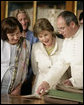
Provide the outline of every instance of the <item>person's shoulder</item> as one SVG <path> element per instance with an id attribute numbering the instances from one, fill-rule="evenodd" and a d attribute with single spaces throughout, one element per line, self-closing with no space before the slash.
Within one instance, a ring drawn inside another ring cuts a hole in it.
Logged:
<path id="1" fill-rule="evenodd" d="M 1 43 L 2 45 L 3 41 L 1 38 Z"/>
<path id="2" fill-rule="evenodd" d="M 83 24 L 81 24 L 80 27 L 83 31 Z"/>
<path id="3" fill-rule="evenodd" d="M 40 40 L 39 42 L 33 44 L 33 46 L 40 46 L 41 44 Z"/>
<path id="4" fill-rule="evenodd" d="M 33 37 L 33 31 L 29 30 L 27 32 L 28 35 L 32 35 Z"/>
<path id="5" fill-rule="evenodd" d="M 2 48 L 4 41 L 1 39 L 1 50 L 3 47 Z"/>
<path id="6" fill-rule="evenodd" d="M 33 48 L 40 48 L 41 44 L 41 42 L 38 42 L 33 44 Z"/>
<path id="7" fill-rule="evenodd" d="M 56 36 L 56 39 L 57 43 L 63 43 L 64 39 L 60 38 Z"/>
<path id="8" fill-rule="evenodd" d="M 30 46 L 30 41 L 26 39 L 25 39 L 28 46 Z"/>
<path id="9" fill-rule="evenodd" d="M 6 43 L 8 42 L 1 39 L 1 45 L 2 43 Z"/>
<path id="10" fill-rule="evenodd" d="M 34 35 L 33 31 L 28 30 L 27 33 L 27 37 L 31 37 L 34 41 L 34 43 L 35 41 L 36 43 L 38 38 L 34 36 Z"/>
<path id="11" fill-rule="evenodd" d="M 1 45 L 7 46 L 5 45 L 9 45 L 11 44 L 6 41 L 3 41 L 1 38 Z"/>

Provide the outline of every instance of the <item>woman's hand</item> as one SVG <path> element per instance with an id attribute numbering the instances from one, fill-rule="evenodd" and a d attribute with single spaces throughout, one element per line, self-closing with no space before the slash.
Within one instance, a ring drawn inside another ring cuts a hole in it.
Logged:
<path id="1" fill-rule="evenodd" d="M 39 86 L 37 90 L 37 94 L 39 94 L 41 96 L 45 94 L 48 90 L 50 88 L 49 84 L 45 81 L 44 80 L 40 86 Z"/>
<path id="2" fill-rule="evenodd" d="M 11 95 L 20 95 L 22 83 L 20 83 L 11 93 Z"/>

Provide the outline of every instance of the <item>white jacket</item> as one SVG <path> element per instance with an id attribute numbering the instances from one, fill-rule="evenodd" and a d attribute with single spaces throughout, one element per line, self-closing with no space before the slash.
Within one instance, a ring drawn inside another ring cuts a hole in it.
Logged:
<path id="1" fill-rule="evenodd" d="M 36 93 L 35 92 L 40 84 L 41 84 L 44 78 L 48 78 L 47 77 L 48 72 L 51 70 L 52 65 L 54 65 L 57 60 L 60 50 L 61 51 L 63 39 L 57 38 L 56 36 L 56 40 L 55 47 L 50 55 L 48 55 L 42 43 L 40 42 L 33 44 L 32 53 L 31 57 L 32 63 L 32 67 L 33 71 L 36 76 L 35 81 L 33 87 L 32 93 Z M 55 82 L 54 83 L 55 85 Z"/>
<path id="2" fill-rule="evenodd" d="M 72 78 L 71 76 L 70 80 L 72 83 L 74 87 L 82 89 L 83 87 L 83 26 L 80 26 L 79 30 L 77 32 L 74 36 L 70 38 L 66 38 L 63 43 L 63 46 L 62 51 L 59 57 L 58 62 L 55 62 L 55 63 L 51 69 L 49 73 L 48 71 L 47 77 L 42 79 L 45 81 L 46 81 L 51 85 L 55 84 L 54 83 L 54 79 L 57 83 L 61 77 L 67 69 L 68 66 L 71 66 L 71 74 Z M 56 78 L 57 77 L 59 78 Z"/>
<path id="3" fill-rule="evenodd" d="M 16 54 L 16 48 L 17 46 L 16 45 L 12 45 L 10 44 L 6 41 L 1 40 L 1 83 L 2 81 L 4 76 L 7 72 L 9 69 L 10 73 L 10 74 L 8 78 L 10 77 L 9 84 L 10 86 L 10 81 L 12 77 L 12 71 L 14 70 L 15 66 L 14 67 L 15 63 L 15 60 L 16 56 L 15 58 Z M 28 51 L 29 49 L 29 55 L 30 53 L 30 42 L 26 40 Z M 23 81 L 25 79 L 28 71 L 28 70 L 27 68 L 26 72 L 24 72 L 22 76 L 23 76 Z M 20 78 L 21 79 L 19 76 L 18 80 L 18 82 Z M 19 73 L 18 74 L 20 77 Z M 20 73 L 21 73 L 21 72 L 20 71 Z M 18 76 L 17 75 L 17 77 L 18 77 Z"/>

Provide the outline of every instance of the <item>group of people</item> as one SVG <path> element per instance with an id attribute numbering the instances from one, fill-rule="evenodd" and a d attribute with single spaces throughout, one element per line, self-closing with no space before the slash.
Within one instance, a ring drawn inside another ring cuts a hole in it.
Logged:
<path id="1" fill-rule="evenodd" d="M 57 29 L 60 35 L 63 35 L 64 39 L 58 38 L 54 32 L 54 28 L 47 18 L 41 18 L 37 20 L 33 28 L 33 32 L 32 32 L 28 29 L 30 24 L 30 19 L 26 12 L 23 10 L 18 9 L 15 17 L 10 17 L 6 18 L 1 21 L 1 94 L 10 94 L 14 95 L 31 94 L 36 94 L 41 95 L 41 96 L 45 94 L 47 90 L 51 89 L 55 89 L 58 83 L 62 82 L 65 86 L 66 85 L 72 86 L 79 89 L 83 89 L 83 25 L 80 25 L 76 16 L 72 12 L 68 11 L 64 11 L 59 14 L 57 18 Z M 71 69 L 68 70 L 69 66 Z"/>

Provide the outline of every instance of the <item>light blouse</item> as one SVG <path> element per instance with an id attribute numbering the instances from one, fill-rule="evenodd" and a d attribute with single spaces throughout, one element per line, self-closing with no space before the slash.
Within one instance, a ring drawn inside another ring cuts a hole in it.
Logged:
<path id="1" fill-rule="evenodd" d="M 36 76 L 32 91 L 32 93 L 35 93 L 38 87 L 42 82 L 44 78 L 48 78 L 47 77 L 48 72 L 51 70 L 52 65 L 54 65 L 57 60 L 59 54 L 62 47 L 63 39 L 57 38 L 56 36 L 55 46 L 52 51 L 51 54 L 48 55 L 48 54 L 43 44 L 40 42 L 33 44 L 32 53 L 31 58 L 32 62 L 32 66 L 35 77 Z M 54 85 L 55 87 L 55 83 L 54 81 Z"/>
<path id="2" fill-rule="evenodd" d="M 17 46 L 16 45 L 12 45 L 10 44 L 6 41 L 1 40 L 1 84 L 2 82 L 1 86 L 2 85 L 1 89 L 2 95 L 3 93 L 8 94 L 8 91 L 12 76 L 13 76 L 13 72 L 15 69 L 15 64 L 16 52 Z M 28 71 L 28 67 L 25 72 L 21 72 L 21 71 L 16 74 L 18 75 L 16 80 L 17 80 L 15 84 L 16 87 L 17 85 L 21 79 L 22 77 L 22 81 L 24 81 L 26 77 Z M 27 47 L 30 53 L 30 44 L 28 40 L 27 42 Z"/>

